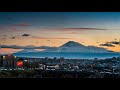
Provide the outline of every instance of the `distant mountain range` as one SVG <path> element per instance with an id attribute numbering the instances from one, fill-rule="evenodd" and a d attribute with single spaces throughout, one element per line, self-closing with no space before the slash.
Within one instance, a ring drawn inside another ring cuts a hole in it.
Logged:
<path id="1" fill-rule="evenodd" d="M 112 51 L 107 50 L 107 49 L 94 46 L 85 46 L 77 42 L 71 41 L 68 42 L 59 47 L 54 48 L 50 48 L 43 51 L 46 52 L 88 52 L 99 53 L 112 52 Z"/>
<path id="2" fill-rule="evenodd" d="M 18 53 L 29 53 L 36 52 L 40 52 L 34 49 L 27 49 L 29 48 L 25 49 L 21 51 L 17 52 Z"/>
<path id="3" fill-rule="evenodd" d="M 85 46 L 77 42 L 71 41 L 70 41 L 66 43 L 61 46 L 57 47 L 47 47 L 47 48 L 45 47 L 47 46 L 41 46 L 46 48 L 47 49 L 45 49 L 44 51 L 41 51 L 42 52 L 84 52 L 99 53 L 103 53 L 112 52 L 114 51 L 107 50 L 107 49 L 94 46 Z M 21 51 L 17 52 L 18 53 L 27 53 L 36 52 L 41 52 L 34 49 L 35 48 L 30 48 L 34 46 L 30 46 Z"/>
<path id="4" fill-rule="evenodd" d="M 43 46 L 32 46 L 34 45 L 23 46 L 11 45 L 10 46 L 4 45 L 0 45 L 1 48 L 6 48 L 19 49 L 42 49 L 53 48 L 55 47 Z"/>

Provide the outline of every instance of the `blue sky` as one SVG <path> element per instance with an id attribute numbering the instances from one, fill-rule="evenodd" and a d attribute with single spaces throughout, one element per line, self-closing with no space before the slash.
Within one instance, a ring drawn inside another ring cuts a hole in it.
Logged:
<path id="1" fill-rule="evenodd" d="M 120 12 L 0 12 L 0 44 L 5 45 L 19 45 L 26 46 L 24 45 L 47 46 L 59 46 L 67 42 L 68 41 L 76 41 L 80 43 L 84 42 L 86 43 L 82 43 L 86 45 L 91 45 L 100 46 L 98 45 L 106 42 L 110 42 L 114 40 L 115 38 L 119 39 L 120 37 Z M 106 47 L 109 48 L 110 50 L 114 50 L 117 51 L 118 47 L 119 49 L 120 47 L 116 46 L 117 47 Z M 25 34 L 31 34 L 27 37 L 23 37 L 22 35 Z M 95 43 L 99 41 L 101 43 Z"/>
<path id="2" fill-rule="evenodd" d="M 52 27 L 91 27 L 95 28 L 93 27 L 102 28 L 120 28 L 118 25 L 119 22 L 120 24 L 120 13 L 118 12 L 0 12 L 0 25 L 7 25 L 15 23 L 29 23 L 33 25 L 34 26 L 43 28 Z M 112 24 L 112 26 L 110 25 L 108 24 Z"/>

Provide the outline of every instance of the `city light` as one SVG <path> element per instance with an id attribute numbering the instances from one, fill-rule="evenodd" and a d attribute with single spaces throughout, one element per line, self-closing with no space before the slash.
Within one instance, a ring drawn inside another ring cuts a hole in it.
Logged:
<path id="1" fill-rule="evenodd" d="M 3 59 L 5 59 L 5 56 L 3 56 Z"/>
<path id="2" fill-rule="evenodd" d="M 18 67 L 22 67 L 23 66 L 23 62 L 22 61 L 18 61 L 17 64 Z"/>
<path id="3" fill-rule="evenodd" d="M 16 59 L 16 56 L 13 57 Z"/>
<path id="4" fill-rule="evenodd" d="M 26 62 L 29 60 L 24 60 Z"/>

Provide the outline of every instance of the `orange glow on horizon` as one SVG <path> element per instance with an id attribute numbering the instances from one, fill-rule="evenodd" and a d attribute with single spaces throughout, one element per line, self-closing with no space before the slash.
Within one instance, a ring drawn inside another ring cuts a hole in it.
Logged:
<path id="1" fill-rule="evenodd" d="M 9 48 L 0 48 L 0 54 L 7 54 L 11 55 L 11 54 L 21 50 L 20 48 L 20 50 Z"/>

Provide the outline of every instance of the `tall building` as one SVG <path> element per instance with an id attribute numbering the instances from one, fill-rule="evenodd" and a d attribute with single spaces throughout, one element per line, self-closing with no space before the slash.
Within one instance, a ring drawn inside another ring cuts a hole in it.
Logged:
<path id="1" fill-rule="evenodd" d="M 9 67 L 14 68 L 15 66 L 15 64 L 16 56 L 10 55 L 6 55 L 2 56 L 2 62 L 1 60 L 2 64 L 2 67 Z"/>

